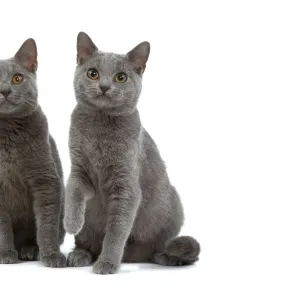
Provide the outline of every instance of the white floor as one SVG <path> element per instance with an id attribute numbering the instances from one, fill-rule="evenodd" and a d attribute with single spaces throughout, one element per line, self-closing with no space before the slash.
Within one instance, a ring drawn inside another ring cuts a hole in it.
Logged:
<path id="1" fill-rule="evenodd" d="M 200 262 L 193 266 L 183 267 L 165 267 L 152 264 L 123 264 L 120 271 L 117 275 L 110 275 L 104 276 L 92 274 L 92 267 L 55 269 L 43 267 L 40 262 L 23 262 L 13 265 L 0 265 L 0 299 L 22 299 L 73 299 L 114 299 L 152 299 L 157 296 L 157 299 L 166 298 L 172 295 L 181 295 L 186 296 L 186 292 L 187 288 L 195 293 L 198 290 L 201 276 L 201 264 Z M 67 234 L 62 250 L 65 255 L 71 250 L 73 243 L 73 238 Z"/>
<path id="2" fill-rule="evenodd" d="M 123 264 L 119 273 L 114 275 L 96 275 L 92 273 L 92 267 L 55 269 L 43 267 L 40 262 L 24 262 L 13 265 L 0 265 L 0 299 L 45 300 L 76 299 L 140 299 L 159 299 L 217 299 L 258 300 L 278 299 L 299 300 L 299 268 L 296 272 L 297 262 L 290 256 L 286 256 L 285 261 L 280 258 L 276 259 L 276 254 L 270 252 L 266 256 L 265 250 L 260 247 L 252 245 L 248 248 L 238 248 L 238 243 L 228 242 L 233 246 L 221 248 L 219 243 L 212 234 L 210 241 L 204 236 L 204 247 L 200 255 L 200 259 L 195 265 L 186 267 L 164 267 L 152 264 Z M 66 256 L 73 246 L 73 237 L 67 235 L 62 250 Z"/>

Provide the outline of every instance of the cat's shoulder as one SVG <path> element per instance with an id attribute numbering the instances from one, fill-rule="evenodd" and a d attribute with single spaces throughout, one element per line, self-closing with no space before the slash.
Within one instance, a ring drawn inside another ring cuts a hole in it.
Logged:
<path id="1" fill-rule="evenodd" d="M 90 113 L 91 112 L 83 108 L 82 105 L 77 104 L 73 110 L 71 114 L 71 126 L 76 126 L 77 124 L 81 126 L 82 122 L 84 124 L 86 124 L 89 119 L 91 118 Z"/>

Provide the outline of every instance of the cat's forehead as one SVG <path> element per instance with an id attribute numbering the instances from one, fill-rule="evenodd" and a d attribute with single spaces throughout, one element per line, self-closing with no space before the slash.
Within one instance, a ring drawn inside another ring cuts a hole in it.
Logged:
<path id="1" fill-rule="evenodd" d="M 5 60 L 0 60 L 0 71 L 9 70 L 9 69 L 13 69 L 13 65 L 14 65 L 12 61 L 7 59 Z"/>
<path id="2" fill-rule="evenodd" d="M 0 74 L 4 72 L 8 73 L 10 72 L 19 71 L 21 69 L 19 65 L 15 63 L 16 62 L 12 59 L 8 59 L 4 60 L 0 60 Z"/>
<path id="3" fill-rule="evenodd" d="M 29 72 L 24 68 L 17 63 L 15 62 L 13 58 L 9 59 L 3 60 L 0 60 L 0 82 L 6 82 L 10 81 L 11 77 L 14 75 L 18 73 L 19 74 L 26 75 L 28 79 L 29 78 L 35 78 L 33 74 Z"/>
<path id="4" fill-rule="evenodd" d="M 98 52 L 93 58 L 91 62 L 92 63 L 96 65 L 94 66 L 105 72 L 115 71 L 117 70 L 126 68 L 128 65 L 128 63 L 125 58 L 125 55 L 118 54 L 107 52 Z"/>
<path id="5" fill-rule="evenodd" d="M 9 78 L 15 73 L 20 72 L 20 68 L 13 60 L 9 59 L 5 60 L 0 60 L 0 82 L 5 82 L 11 79 Z"/>

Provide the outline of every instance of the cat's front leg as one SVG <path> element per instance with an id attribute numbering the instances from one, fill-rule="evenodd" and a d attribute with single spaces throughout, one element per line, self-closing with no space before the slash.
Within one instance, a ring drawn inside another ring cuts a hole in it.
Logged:
<path id="1" fill-rule="evenodd" d="M 61 198 L 62 189 L 61 182 L 56 172 L 52 163 L 49 165 L 44 165 L 43 170 L 39 170 L 38 174 L 33 174 L 32 187 L 32 192 L 34 199 L 34 210 L 36 215 L 37 231 L 37 242 L 39 247 L 40 259 L 45 266 L 50 267 L 66 267 L 66 257 L 60 252 L 59 239 L 59 223 L 61 204 L 60 204 L 62 197 Z"/>
<path id="2" fill-rule="evenodd" d="M 69 177 L 66 189 L 65 204 L 65 208 L 64 225 L 67 232 L 74 235 L 78 234 L 82 228 L 84 223 L 84 218 L 86 205 L 86 201 L 90 200 L 95 195 L 95 191 L 88 179 L 86 173 L 82 170 L 77 169 L 79 168 L 72 167 L 71 173 Z"/>
<path id="3" fill-rule="evenodd" d="M 18 260 L 18 255 L 16 249 L 15 251 L 14 243 L 13 230 L 12 225 L 12 221 L 10 217 L 7 213 L 0 211 L 0 264 L 9 264 L 16 263 Z"/>
<path id="4" fill-rule="evenodd" d="M 140 202 L 141 192 L 138 182 L 135 168 L 130 166 L 130 164 L 124 167 L 111 167 L 109 171 L 109 175 L 104 185 L 104 188 L 108 196 L 108 217 L 104 240 L 101 254 L 93 267 L 93 272 L 97 274 L 112 274 L 117 272 L 120 266 L 122 260 L 125 244 L 131 231 L 135 218 L 137 209 Z"/>

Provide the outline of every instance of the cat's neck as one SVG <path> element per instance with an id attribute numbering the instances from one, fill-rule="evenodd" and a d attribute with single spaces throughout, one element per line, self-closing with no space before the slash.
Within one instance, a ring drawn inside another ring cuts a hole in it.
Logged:
<path id="1" fill-rule="evenodd" d="M 0 118 L 0 145 L 6 144 L 4 145 L 13 144 L 21 144 L 25 142 L 28 142 L 28 138 L 38 135 L 41 132 L 45 131 L 47 127 L 47 122 L 43 113 L 39 106 L 31 115 L 25 117 L 19 118 Z"/>
<path id="2" fill-rule="evenodd" d="M 135 107 L 127 107 L 123 106 L 117 107 L 109 107 L 111 108 L 106 107 L 100 108 L 93 105 L 87 102 L 83 102 L 79 101 L 77 103 L 77 109 L 78 107 L 81 111 L 85 112 L 90 115 L 95 114 L 112 117 L 124 117 L 128 116 L 129 117 L 134 114 L 138 113 L 137 108 Z"/>
<path id="3" fill-rule="evenodd" d="M 124 114 L 113 114 L 109 113 L 105 110 L 99 109 L 93 108 L 95 109 L 90 109 L 85 106 L 86 105 L 78 104 L 77 105 L 73 113 L 73 119 L 80 120 L 86 124 L 89 123 L 97 126 L 112 127 L 117 130 L 124 128 L 128 128 L 130 127 L 135 129 L 133 130 L 140 130 L 141 124 L 139 113 L 137 109 L 136 109 L 130 113 Z"/>
<path id="4" fill-rule="evenodd" d="M 78 103 L 76 107 L 77 110 L 89 116 L 98 116 L 102 119 L 104 120 L 109 119 L 127 119 L 135 117 L 139 115 L 137 108 L 134 109 L 130 111 L 125 111 L 102 109 L 94 107 L 91 107 L 87 105 L 80 103 Z"/>

